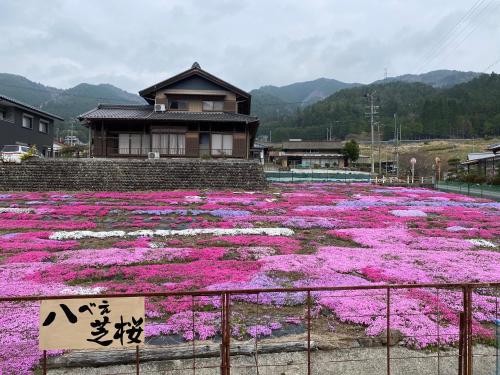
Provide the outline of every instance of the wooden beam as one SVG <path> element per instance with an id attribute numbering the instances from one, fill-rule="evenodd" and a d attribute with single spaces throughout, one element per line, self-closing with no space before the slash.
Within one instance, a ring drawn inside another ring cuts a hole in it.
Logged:
<path id="1" fill-rule="evenodd" d="M 136 349 L 123 349 L 121 350 L 79 351 L 71 352 L 58 356 L 49 358 L 47 364 L 48 368 L 82 367 L 93 367 L 117 365 L 132 364 L 136 361 Z M 141 363 L 153 361 L 163 361 L 189 359 L 193 359 L 193 346 L 189 344 L 188 345 L 156 346 L 148 346 L 140 349 L 140 359 Z M 258 354 L 307 351 L 307 341 L 294 341 L 296 342 L 272 343 L 259 343 L 258 348 Z M 207 344 L 195 346 L 194 357 L 201 358 L 219 357 L 221 353 L 220 344 Z M 231 344 L 231 355 L 234 356 L 238 355 L 251 356 L 255 354 L 255 343 Z M 312 350 L 317 350 L 317 345 L 312 340 L 310 346 Z"/>

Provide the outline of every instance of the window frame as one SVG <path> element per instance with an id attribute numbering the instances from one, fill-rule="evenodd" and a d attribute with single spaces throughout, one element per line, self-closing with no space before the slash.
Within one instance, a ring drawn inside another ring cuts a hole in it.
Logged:
<path id="1" fill-rule="evenodd" d="M 22 128 L 26 129 L 33 130 L 33 128 L 34 116 L 27 114 L 23 113 L 22 118 L 22 124 L 21 122 Z M 30 121 L 30 127 L 26 126 L 24 121 L 25 119 L 29 119 Z"/>
<path id="2" fill-rule="evenodd" d="M 158 152 L 162 155 L 180 155 L 182 156 L 186 154 L 186 134 L 178 132 L 169 132 L 165 133 L 152 133 L 152 152 Z M 160 147 L 155 147 L 158 140 L 160 143 Z M 174 142 L 173 139 L 175 139 L 175 147 L 173 147 Z M 181 144 L 183 147 L 178 146 Z M 161 140 L 163 137 L 163 141 Z"/>
<path id="3" fill-rule="evenodd" d="M 234 133 L 211 133 L 210 142 L 210 155 L 217 157 L 223 157 L 232 156 L 234 152 Z M 214 148 L 214 136 L 220 137 L 221 147 L 220 149 Z M 231 142 L 231 148 L 226 148 L 226 143 L 230 136 Z"/>
<path id="4" fill-rule="evenodd" d="M 168 110 L 175 111 L 189 111 L 189 102 L 188 100 L 180 99 L 170 99 L 172 100 L 168 100 Z M 178 108 L 172 108 L 172 104 L 175 102 L 180 103 L 185 103 L 185 109 L 179 108 L 179 106 L 178 104 Z"/>
<path id="5" fill-rule="evenodd" d="M 45 134 L 49 134 L 49 126 L 50 122 L 49 121 L 44 119 L 40 119 L 39 122 L 38 131 L 41 133 Z M 45 131 L 42 130 L 41 127 L 43 123 L 45 126 Z"/>
<path id="6" fill-rule="evenodd" d="M 220 100 L 203 100 L 202 103 L 202 111 L 205 112 L 223 112 L 224 108 L 224 101 Z M 210 109 L 206 109 L 205 107 L 205 103 L 209 103 L 211 104 Z M 220 109 L 216 108 L 216 104 L 220 104 Z"/>

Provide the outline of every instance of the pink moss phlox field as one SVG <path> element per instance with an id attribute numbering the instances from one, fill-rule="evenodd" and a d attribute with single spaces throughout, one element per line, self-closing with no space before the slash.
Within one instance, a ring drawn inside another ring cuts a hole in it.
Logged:
<path id="1" fill-rule="evenodd" d="M 432 283 L 497 282 L 500 278 L 500 203 L 432 190 L 395 187 L 375 187 L 365 184 L 317 184 L 275 184 L 269 192 L 224 192 L 204 191 L 60 193 L 8 193 L 0 195 L 0 280 L 3 296 L 127 293 L 294 287 Z M 458 339 L 459 313 L 462 307 L 461 290 L 420 288 L 391 290 L 391 328 L 399 330 L 406 345 L 417 348 L 432 346 L 439 344 L 454 344 Z M 220 334 L 220 297 L 169 297 L 146 299 L 147 336 L 173 335 L 185 340 L 209 340 Z M 384 290 L 314 292 L 312 313 L 315 318 L 328 316 L 328 331 L 334 335 L 340 324 L 360 324 L 368 337 L 383 334 L 386 328 L 386 295 Z M 30 374 L 41 358 L 37 345 L 39 303 L 0 303 L 0 326 L 10 335 L 0 334 L 0 373 Z M 291 325 L 303 325 L 306 293 L 272 293 L 233 295 L 233 307 L 264 305 L 295 310 L 295 315 L 283 317 L 263 316 L 257 321 L 235 311 L 231 315 L 233 336 L 240 339 L 268 336 Z M 495 315 L 497 300 L 492 289 L 484 288 L 473 292 L 473 334 L 480 339 L 492 339 L 492 328 L 487 324 Z M 199 234 L 199 230 L 225 230 L 217 234 Z M 248 234 L 240 231 L 266 229 L 266 233 Z"/>

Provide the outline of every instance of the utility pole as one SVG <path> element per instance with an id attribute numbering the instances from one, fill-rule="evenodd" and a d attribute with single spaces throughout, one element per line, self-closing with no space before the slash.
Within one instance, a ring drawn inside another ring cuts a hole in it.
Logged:
<path id="1" fill-rule="evenodd" d="M 379 175 L 382 175 L 382 168 L 381 149 L 381 137 L 380 128 L 380 124 L 379 122 L 375 123 L 377 124 L 378 142 L 378 152 L 379 170 Z"/>
<path id="2" fill-rule="evenodd" d="M 372 92 L 365 95 L 370 101 L 369 107 L 370 111 L 370 112 L 366 114 L 370 116 L 371 138 L 371 173 L 374 174 L 375 172 L 374 150 L 374 116 L 377 114 L 376 109 L 379 107 L 374 105 L 374 94 L 377 92 L 375 91 Z"/>
<path id="3" fill-rule="evenodd" d="M 271 139 L 272 133 L 270 129 L 269 134 L 269 142 L 272 142 L 272 137 Z"/>
<path id="4" fill-rule="evenodd" d="M 398 139 L 399 137 L 398 133 L 397 120 L 397 115 L 398 114 L 394 113 L 394 126 L 395 124 L 394 131 L 394 138 L 395 154 L 396 174 L 397 178 L 399 178 L 399 143 Z"/>

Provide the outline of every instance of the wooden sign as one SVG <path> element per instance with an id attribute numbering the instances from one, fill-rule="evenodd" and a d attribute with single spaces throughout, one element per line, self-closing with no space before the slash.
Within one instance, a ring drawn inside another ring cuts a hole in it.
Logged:
<path id="1" fill-rule="evenodd" d="M 132 297 L 130 298 L 90 298 L 47 300 L 42 301 L 40 309 L 39 346 L 40 350 L 59 349 L 102 349 L 143 345 L 145 320 L 144 313 L 144 297 Z"/>

